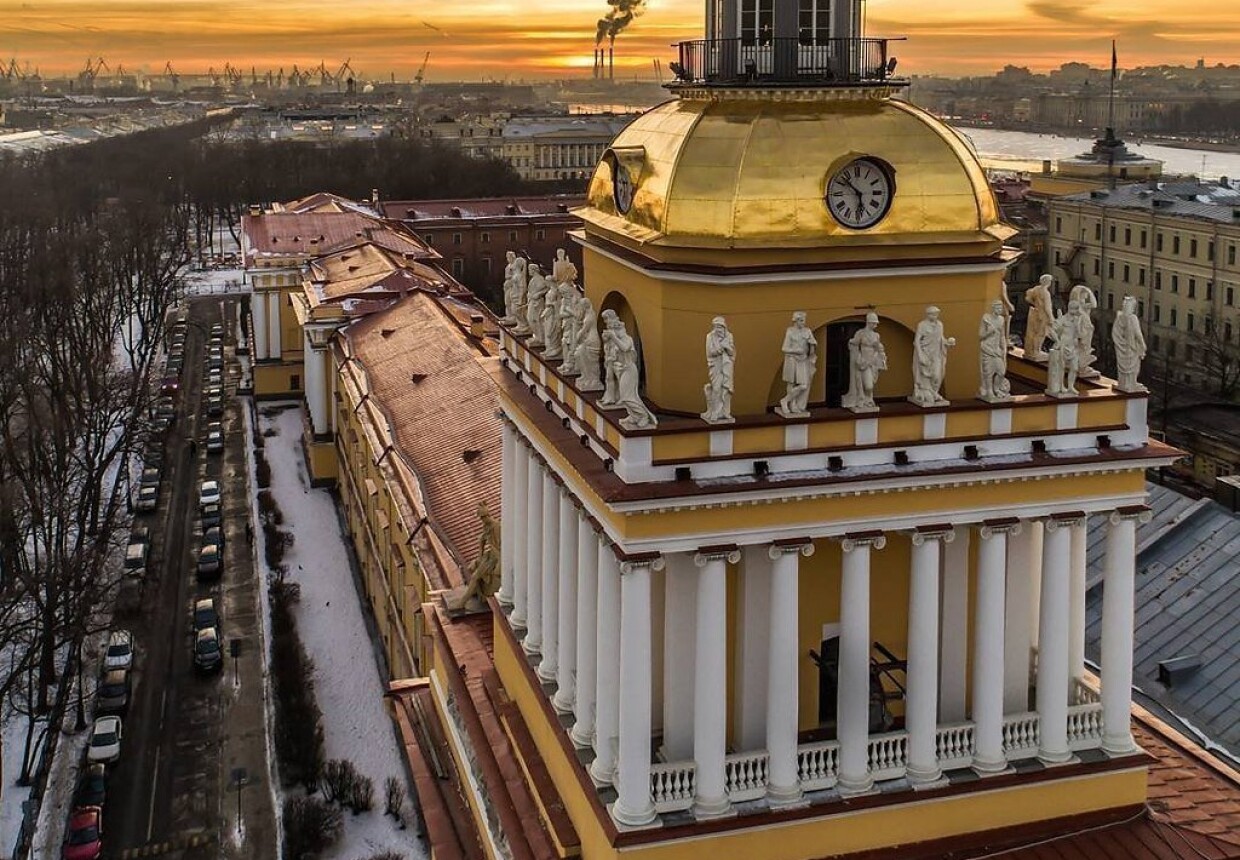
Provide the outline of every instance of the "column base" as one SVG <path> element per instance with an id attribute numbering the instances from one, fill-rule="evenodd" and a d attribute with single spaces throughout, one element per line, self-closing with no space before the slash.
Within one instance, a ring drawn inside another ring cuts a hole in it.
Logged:
<path id="1" fill-rule="evenodd" d="M 1049 751 L 1039 750 L 1037 758 L 1044 764 L 1051 766 L 1062 765 L 1071 763 L 1077 760 L 1072 751 Z"/>
<path id="2" fill-rule="evenodd" d="M 911 765 L 906 767 L 906 778 L 914 789 L 922 789 L 938 787 L 946 783 L 941 769 L 936 765 L 929 768 L 917 768 Z"/>
<path id="3" fill-rule="evenodd" d="M 536 676 L 544 683 L 551 684 L 555 683 L 557 675 L 557 666 L 549 661 L 544 657 L 536 669 Z"/>
<path id="4" fill-rule="evenodd" d="M 1129 755 L 1139 752 L 1140 748 L 1135 743 L 1130 733 L 1125 735 L 1117 737 L 1109 736 L 1104 736 L 1102 747 L 1103 752 L 1113 757 Z"/>
<path id="5" fill-rule="evenodd" d="M 648 802 L 645 808 L 636 811 L 624 809 L 618 801 L 609 806 L 609 811 L 618 828 L 623 831 L 641 830 L 656 828 L 661 826 L 654 806 Z"/>
<path id="6" fill-rule="evenodd" d="M 527 630 L 527 622 L 525 616 L 517 614 L 514 609 L 507 617 L 510 628 L 514 630 Z"/>
<path id="7" fill-rule="evenodd" d="M 980 777 L 993 777 L 1010 771 L 1011 769 L 1007 760 L 1003 758 L 990 759 L 982 758 L 975 756 L 971 767 Z"/>
<path id="8" fill-rule="evenodd" d="M 593 725 L 586 726 L 581 721 L 575 722 L 569 733 L 570 738 L 577 747 L 584 748 L 591 748 L 594 741 L 594 729 Z"/>
<path id="9" fill-rule="evenodd" d="M 699 820 L 708 820 L 736 816 L 728 798 L 724 795 L 717 798 L 696 798 L 692 810 L 695 817 Z"/>
<path id="10" fill-rule="evenodd" d="M 532 638 L 528 633 L 521 643 L 522 649 L 528 657 L 535 657 L 541 655 L 541 641 Z"/>
<path id="11" fill-rule="evenodd" d="M 552 698 L 552 706 L 559 714 L 572 714 L 575 700 L 575 694 L 570 691 L 566 692 L 565 687 L 559 687 Z"/>
<path id="12" fill-rule="evenodd" d="M 512 596 L 499 593 L 497 596 L 498 601 L 502 607 L 510 607 L 514 605 L 514 600 Z"/>
<path id="13" fill-rule="evenodd" d="M 808 806 L 808 801 L 805 797 L 799 783 L 791 786 L 776 786 L 768 784 L 766 797 L 770 808 L 779 810 L 797 808 Z"/>
<path id="14" fill-rule="evenodd" d="M 875 792 L 874 781 L 868 774 L 860 778 L 850 778 L 841 774 L 837 780 L 836 789 L 841 796 L 846 797 L 859 796 Z"/>
<path id="15" fill-rule="evenodd" d="M 607 768 L 599 765 L 600 759 L 596 757 L 591 763 L 587 770 L 590 777 L 596 788 L 604 788 L 613 786 L 616 776 L 616 771 L 614 766 Z"/>

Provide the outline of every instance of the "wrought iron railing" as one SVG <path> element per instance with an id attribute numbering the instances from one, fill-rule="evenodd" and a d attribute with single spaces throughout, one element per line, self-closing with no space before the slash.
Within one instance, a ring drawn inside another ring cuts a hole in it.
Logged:
<path id="1" fill-rule="evenodd" d="M 677 79 L 673 85 L 736 85 L 747 84 L 770 85 L 870 85 L 875 84 L 904 85 L 906 81 L 894 76 L 895 60 L 889 55 L 887 39 L 827 39 L 812 41 L 796 38 L 759 38 L 753 39 L 736 38 L 679 42 L 679 62 L 670 66 Z"/>

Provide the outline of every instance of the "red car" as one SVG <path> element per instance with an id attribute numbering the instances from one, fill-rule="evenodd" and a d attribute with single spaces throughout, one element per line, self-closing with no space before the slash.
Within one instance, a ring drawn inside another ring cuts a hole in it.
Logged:
<path id="1" fill-rule="evenodd" d="M 102 809 L 96 805 L 76 808 L 69 819 L 65 843 L 62 854 L 63 860 L 97 860 L 102 854 Z"/>

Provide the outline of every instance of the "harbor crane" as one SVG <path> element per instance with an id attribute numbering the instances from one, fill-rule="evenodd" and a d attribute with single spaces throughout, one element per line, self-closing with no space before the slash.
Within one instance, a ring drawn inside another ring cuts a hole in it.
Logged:
<path id="1" fill-rule="evenodd" d="M 173 68 L 169 59 L 166 63 L 164 69 L 164 75 L 171 81 L 172 87 L 174 92 L 179 90 L 180 76 Z"/>
<path id="2" fill-rule="evenodd" d="M 418 85 L 422 85 L 425 73 L 431 56 L 430 51 L 427 51 L 425 55 L 423 63 L 417 72 L 414 77 L 414 82 Z"/>

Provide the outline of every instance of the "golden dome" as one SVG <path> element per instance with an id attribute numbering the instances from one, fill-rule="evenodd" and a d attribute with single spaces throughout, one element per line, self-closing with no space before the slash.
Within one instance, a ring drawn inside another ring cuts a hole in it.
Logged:
<path id="1" fill-rule="evenodd" d="M 780 100 L 778 96 L 672 100 L 648 111 L 621 132 L 595 170 L 582 216 L 589 226 L 639 242 L 675 247 L 802 248 L 903 244 L 992 243 L 1010 236 L 979 161 L 964 139 L 950 127 L 911 104 L 867 90 L 824 90 L 822 97 Z M 823 202 L 829 177 L 862 155 L 884 162 L 894 177 L 895 190 L 887 216 L 867 231 L 841 227 Z M 635 188 L 627 215 L 619 213 L 613 194 L 613 164 L 627 168 Z"/>

